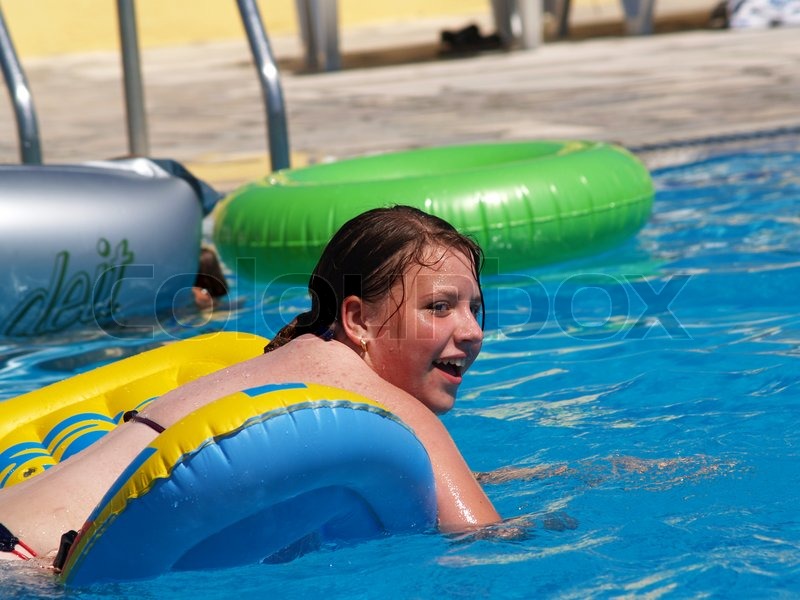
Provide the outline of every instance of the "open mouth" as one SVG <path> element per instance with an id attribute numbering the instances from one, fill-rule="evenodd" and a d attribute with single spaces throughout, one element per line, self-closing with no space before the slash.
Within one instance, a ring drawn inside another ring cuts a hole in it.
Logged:
<path id="1" fill-rule="evenodd" d="M 438 361 L 434 361 L 433 366 L 453 377 L 459 378 L 462 376 L 464 369 L 464 359 L 451 359 L 453 360 Z"/>

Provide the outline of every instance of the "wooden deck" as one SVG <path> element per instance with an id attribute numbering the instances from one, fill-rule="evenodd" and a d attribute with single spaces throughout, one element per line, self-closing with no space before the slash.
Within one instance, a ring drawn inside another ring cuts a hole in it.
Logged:
<path id="1" fill-rule="evenodd" d="M 350 67 L 337 73 L 305 75 L 294 70 L 300 49 L 290 40 L 273 40 L 281 64 L 294 164 L 425 146 L 465 142 L 549 138 L 584 138 L 616 141 L 629 146 L 788 127 L 800 127 L 800 30 L 787 28 L 762 31 L 692 31 L 633 38 L 607 37 L 549 43 L 534 52 L 497 52 L 462 58 L 437 58 L 436 29 L 424 54 L 419 32 L 372 28 L 360 35 L 409 41 L 389 49 L 353 52 Z M 151 154 L 184 162 L 213 184 L 226 189 L 267 173 L 264 107 L 246 44 L 227 42 L 142 52 Z M 36 104 L 45 162 L 78 162 L 124 155 L 127 147 L 119 56 L 102 53 L 31 60 L 25 66 Z M 0 161 L 18 162 L 16 130 L 9 102 L 0 102 Z"/>

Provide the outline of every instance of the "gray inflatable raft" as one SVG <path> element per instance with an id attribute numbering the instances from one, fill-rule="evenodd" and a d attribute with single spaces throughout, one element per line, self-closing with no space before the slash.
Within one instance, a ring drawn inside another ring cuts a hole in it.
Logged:
<path id="1" fill-rule="evenodd" d="M 175 162 L 138 159 L 69 165 L 0 165 L 0 337 L 23 337 L 48 335 L 78 327 L 116 329 L 132 318 L 163 318 L 163 313 L 191 300 L 190 290 L 198 269 L 202 221 L 219 196 Z"/>

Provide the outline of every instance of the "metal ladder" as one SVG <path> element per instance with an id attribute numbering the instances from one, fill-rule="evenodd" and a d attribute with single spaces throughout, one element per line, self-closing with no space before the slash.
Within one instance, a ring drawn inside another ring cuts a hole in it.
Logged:
<path id="1" fill-rule="evenodd" d="M 286 112 L 278 68 L 255 0 L 236 0 L 258 74 L 266 111 L 267 137 L 272 169 L 277 170 L 290 167 L 290 155 Z M 129 151 L 131 155 L 144 156 L 149 154 L 147 130 L 135 13 L 134 0 L 117 0 L 127 120 Z M 43 160 L 35 108 L 29 86 L 17 54 L 2 12 L 0 7 L 0 65 L 9 90 L 17 123 L 21 162 L 28 164 L 41 164 Z"/>

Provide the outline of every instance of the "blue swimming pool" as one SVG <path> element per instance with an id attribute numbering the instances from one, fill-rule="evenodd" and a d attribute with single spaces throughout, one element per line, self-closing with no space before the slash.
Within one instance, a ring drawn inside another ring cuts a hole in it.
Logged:
<path id="1" fill-rule="evenodd" d="M 102 587 L 81 593 L 64 591 L 38 570 L 0 565 L 0 598 L 246 598 L 269 594 L 275 597 L 380 598 L 795 597 L 800 591 L 800 211 L 800 154 L 796 150 L 729 153 L 655 171 L 658 196 L 652 220 L 635 240 L 599 257 L 486 281 L 488 317 L 485 349 L 466 381 L 459 404 L 444 420 L 471 466 L 480 472 L 519 467 L 528 477 L 488 484 L 487 491 L 504 517 L 523 519 L 525 535 L 514 539 L 478 539 L 430 534 L 382 539 L 349 548 L 314 553 L 290 563 L 165 576 L 154 581 Z M 153 341 L 148 335 L 0 346 L 0 394 L 3 399 L 145 348 L 156 341 L 210 329 L 246 329 L 267 335 L 304 305 L 300 289 L 254 290 L 240 283 L 241 309 L 208 322 L 197 316 L 166 324 Z"/>

